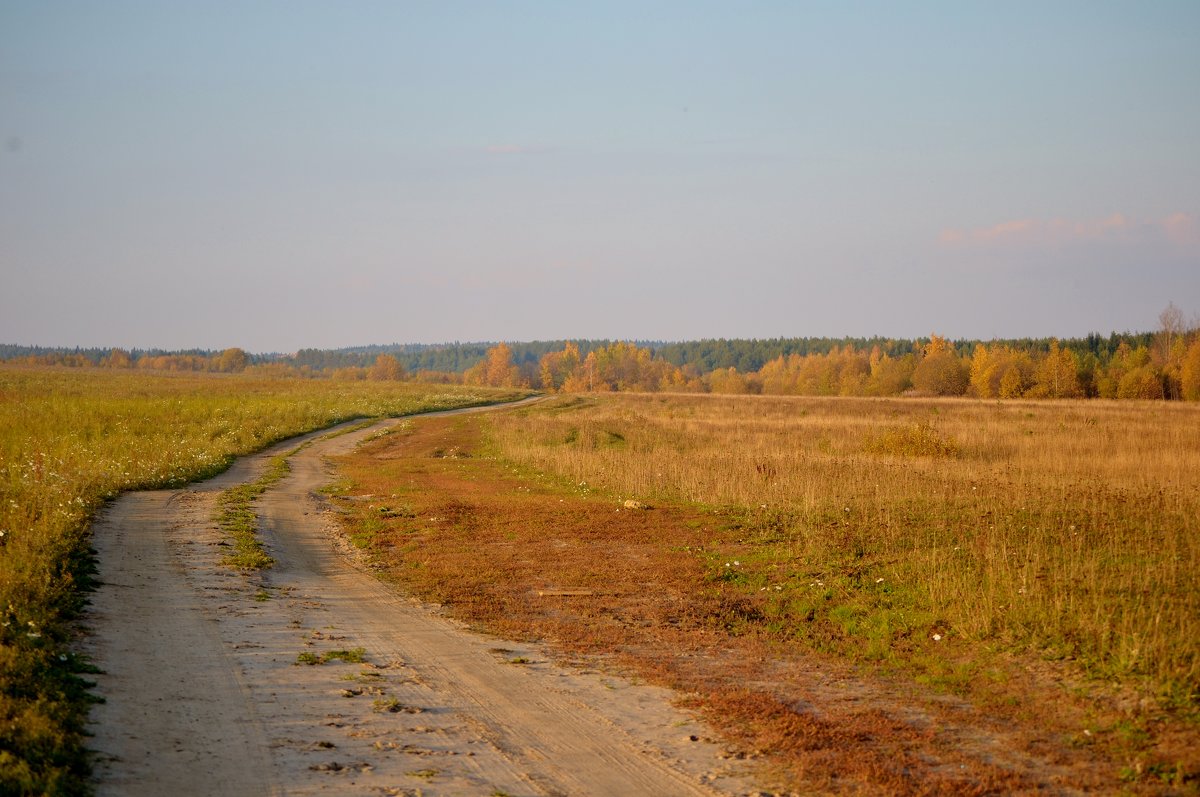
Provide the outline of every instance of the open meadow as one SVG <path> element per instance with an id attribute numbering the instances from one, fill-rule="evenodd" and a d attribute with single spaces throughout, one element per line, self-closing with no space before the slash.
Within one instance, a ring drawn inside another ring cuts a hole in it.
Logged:
<path id="1" fill-rule="evenodd" d="M 896 790 L 1003 791 L 1061 787 L 1149 792 L 1196 789 L 1200 677 L 1200 407 L 1179 403 L 733 397 L 622 395 L 556 397 L 534 407 L 469 419 L 418 422 L 343 459 L 340 495 L 375 495 L 371 502 L 346 501 L 351 539 L 408 588 L 498 633 L 555 641 L 566 654 L 602 655 L 693 696 L 696 706 L 750 757 L 761 756 L 780 784 Z"/>
<path id="2" fill-rule="evenodd" d="M 12 793 L 81 793 L 86 790 L 82 732 L 88 704 L 84 675 L 89 665 L 71 652 L 69 645 L 76 631 L 72 623 L 84 601 L 91 567 L 87 524 L 108 500 L 125 491 L 180 486 L 222 471 L 237 457 L 263 448 L 276 441 L 356 417 L 379 417 L 482 404 L 514 396 L 513 391 L 368 381 L 349 383 L 320 380 L 259 378 L 237 375 L 195 375 L 0 366 L 0 783 Z"/>
<path id="3" fill-rule="evenodd" d="M 754 592 L 770 586 L 769 610 L 790 633 L 852 644 L 868 657 L 887 658 L 910 643 L 920 649 L 940 630 L 946 644 L 990 642 L 1071 662 L 1086 673 L 1144 686 L 1172 705 L 1195 705 L 1200 687 L 1200 406 L 1164 403 L 872 401 L 622 397 L 499 416 L 493 434 L 498 450 L 513 461 L 610 491 L 620 498 L 700 504 L 730 512 L 747 551 L 737 572 L 719 575 Z"/>

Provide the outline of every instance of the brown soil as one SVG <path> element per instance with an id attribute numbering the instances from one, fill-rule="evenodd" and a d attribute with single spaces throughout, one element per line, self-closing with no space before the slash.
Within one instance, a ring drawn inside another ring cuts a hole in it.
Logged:
<path id="1" fill-rule="evenodd" d="M 711 577 L 711 556 L 736 558 L 739 541 L 718 529 L 719 517 L 687 507 L 628 508 L 621 502 L 517 471 L 486 455 L 479 418 L 424 420 L 335 461 L 353 487 L 333 501 L 344 515 L 343 525 L 371 563 L 408 591 L 443 605 L 455 618 L 512 638 L 550 642 L 561 659 L 614 668 L 676 690 L 681 704 L 702 711 L 733 758 L 754 764 L 761 782 L 786 793 L 986 794 L 1039 792 L 1059 794 L 1118 791 L 1173 792 L 1164 780 L 1131 771 L 1130 742 L 1119 731 L 1120 705 L 1080 697 L 1055 669 L 1012 661 L 1008 680 L 959 696 L 938 693 L 899 674 L 819 655 L 772 632 L 757 600 Z M 1175 746 L 1164 733 L 1160 758 L 1195 772 L 1194 732 L 1185 732 Z M 1100 720 L 1118 729 L 1107 733 L 1083 732 Z"/>
<path id="2" fill-rule="evenodd" d="M 383 794 L 388 795 L 723 794 L 748 792 L 743 763 L 727 756 L 693 715 L 669 705 L 669 692 L 590 669 L 558 667 L 540 646 L 501 640 L 467 631 L 433 609 L 399 595 L 338 550 L 316 491 L 330 479 L 324 456 L 348 453 L 369 431 L 322 439 L 291 458 L 292 473 L 268 491 L 258 503 L 262 536 L 277 565 L 263 574 L 235 572 L 220 563 L 229 546 L 212 522 L 217 491 L 257 477 L 270 456 L 293 449 L 296 440 L 240 462 L 223 476 L 187 490 L 129 494 L 113 504 L 93 529 L 103 587 L 94 596 L 86 647 L 101 670 L 96 691 L 105 701 L 92 712 L 98 794 Z"/>

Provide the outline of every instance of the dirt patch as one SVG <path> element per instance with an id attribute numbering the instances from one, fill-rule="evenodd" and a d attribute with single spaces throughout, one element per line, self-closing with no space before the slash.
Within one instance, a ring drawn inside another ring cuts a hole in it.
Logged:
<path id="1" fill-rule="evenodd" d="M 556 666 L 542 647 L 473 634 L 422 604 L 402 596 L 338 553 L 327 529 L 329 521 L 313 492 L 330 479 L 323 456 L 349 452 L 371 429 L 317 441 L 291 458 L 291 473 L 258 500 L 262 541 L 277 564 L 266 573 L 244 573 L 221 566 L 227 543 L 212 521 L 216 491 L 257 477 L 271 456 L 296 447 L 296 440 L 238 463 L 229 473 L 186 491 L 129 494 L 115 503 L 93 530 L 103 586 L 94 596 L 88 651 L 102 671 L 96 692 L 106 700 L 92 713 L 98 794 L 514 794 L 719 794 L 751 791 L 740 762 L 725 757 L 695 716 L 671 707 L 668 692 L 598 672 Z"/>
<path id="2" fill-rule="evenodd" d="M 514 638 L 551 641 L 560 658 L 616 668 L 678 691 L 685 705 L 700 711 L 720 732 L 727 756 L 753 764 L 765 782 L 780 790 L 902 794 L 1047 792 L 1060 793 L 1131 788 L 1148 792 L 1172 789 L 1167 780 L 1123 784 L 1128 748 L 1118 717 L 1075 697 L 1053 672 L 1012 666 L 1018 676 L 965 698 L 929 689 L 902 676 L 812 652 L 772 630 L 769 603 L 730 586 L 736 582 L 738 542 L 711 513 L 677 506 L 627 510 L 622 501 L 594 496 L 586 484 L 566 485 L 515 469 L 487 456 L 478 422 L 470 419 L 426 420 L 336 461 L 341 473 L 357 486 L 348 495 L 371 494 L 371 501 L 336 501 L 366 558 L 398 583 L 472 625 Z M 1112 732 L 1083 732 L 1107 723 Z M 947 667 L 961 665 L 948 649 Z M 470 454 L 446 458 L 446 451 Z"/>

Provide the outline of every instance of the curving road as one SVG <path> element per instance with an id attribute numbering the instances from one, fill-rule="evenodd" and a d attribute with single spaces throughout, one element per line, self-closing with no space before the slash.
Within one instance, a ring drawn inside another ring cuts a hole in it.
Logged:
<path id="1" fill-rule="evenodd" d="M 671 708 L 669 693 L 597 673 L 556 667 L 539 648 L 473 634 L 384 585 L 341 553 L 315 491 L 331 478 L 325 456 L 344 452 L 389 422 L 333 438 L 317 432 L 240 461 L 224 475 L 185 490 L 131 493 L 116 501 L 93 527 L 102 587 L 93 598 L 85 647 L 101 670 L 96 691 L 105 701 L 92 712 L 98 795 L 284 794 L 597 795 L 705 795 L 747 792 L 751 786 L 690 716 Z M 218 491 L 258 477 L 269 458 L 307 440 L 314 443 L 291 457 L 292 472 L 257 502 L 262 538 L 278 564 L 265 574 L 242 574 L 219 565 L 226 546 L 211 520 Z M 360 647 L 363 662 L 324 657 L 325 664 L 297 663 Z"/>

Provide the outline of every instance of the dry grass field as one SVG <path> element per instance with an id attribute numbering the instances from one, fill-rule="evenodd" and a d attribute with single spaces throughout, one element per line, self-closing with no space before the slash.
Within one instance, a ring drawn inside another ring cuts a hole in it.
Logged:
<path id="1" fill-rule="evenodd" d="M 371 444 L 340 464 L 347 479 L 333 495 L 370 495 L 366 501 L 346 501 L 351 537 L 404 585 L 476 623 L 502 633 L 553 641 L 565 655 L 597 655 L 681 690 L 724 731 L 734 754 L 760 758 L 777 784 L 843 790 L 993 792 L 1062 787 L 1143 792 L 1195 791 L 1199 772 L 1197 723 L 1200 635 L 1200 407 L 1169 403 L 1011 402 L 616 395 L 554 398 L 536 407 L 479 418 L 420 422 Z"/>
<path id="2" fill-rule="evenodd" d="M 1075 662 L 1090 674 L 1143 684 L 1173 704 L 1194 704 L 1200 682 L 1200 407 L 1174 403 L 1011 403 L 618 397 L 601 403 L 504 416 L 496 425 L 493 439 L 505 458 L 628 498 L 700 504 L 736 512 L 750 548 L 734 581 L 780 593 L 774 604 L 782 618 L 822 614 L 836 635 L 863 639 L 867 655 L 887 656 L 898 641 L 943 632 L 944 641 L 992 641 Z M 909 613 L 887 611 L 900 591 Z"/>
<path id="3" fill-rule="evenodd" d="M 278 379 L 225 375 L 160 374 L 90 369 L 0 367 L 0 792 L 68 794 L 86 792 L 82 729 L 87 706 L 85 675 L 89 665 L 71 652 L 72 620 L 84 601 L 90 566 L 87 523 L 109 498 L 128 490 L 174 487 L 221 472 L 236 456 L 261 449 L 275 441 L 352 418 L 386 416 L 484 403 L 516 395 L 512 392 L 383 382 L 342 383 L 325 380 Z"/>

